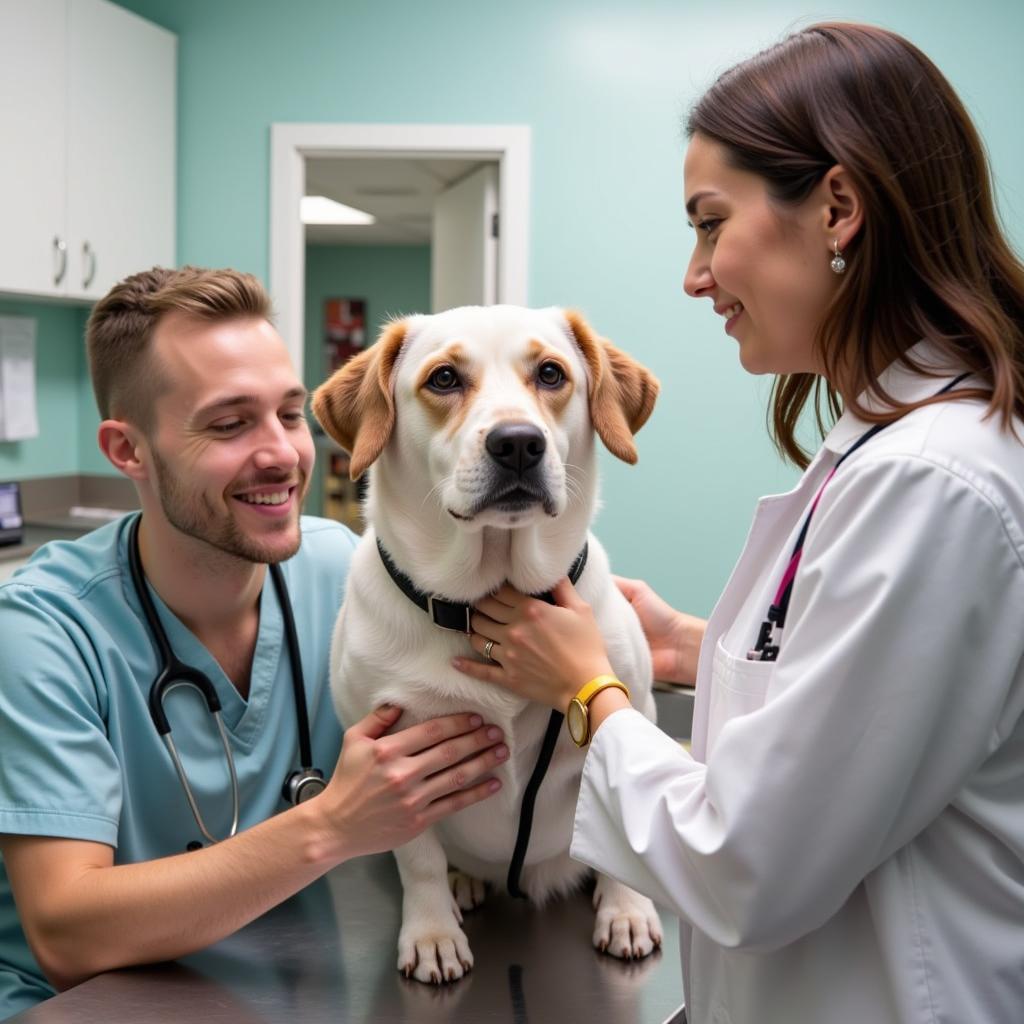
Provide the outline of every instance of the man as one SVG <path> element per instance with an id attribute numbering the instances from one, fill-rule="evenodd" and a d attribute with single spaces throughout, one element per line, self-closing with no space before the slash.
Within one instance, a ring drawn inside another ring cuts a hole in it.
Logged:
<path id="1" fill-rule="evenodd" d="M 269 300 L 256 279 L 238 272 L 189 269 L 147 271 L 124 280 L 96 305 L 87 329 L 90 370 L 102 418 L 97 441 L 110 462 L 136 485 L 142 510 L 72 542 L 47 544 L 0 594 L 0 1019 L 106 969 L 184 956 L 231 933 L 349 857 L 398 846 L 441 817 L 491 794 L 498 786 L 486 773 L 506 754 L 493 730 L 468 715 L 452 716 L 386 735 L 401 711 L 385 708 L 347 729 L 343 751 L 328 688 L 328 648 L 354 538 L 342 525 L 299 515 L 315 453 L 303 410 L 306 393 L 269 318 Z M 135 520 L 141 565 L 157 615 L 177 659 L 207 674 L 219 700 L 240 797 L 239 833 L 230 838 L 233 800 L 226 751 L 207 705 L 191 687 L 168 690 L 165 703 L 171 734 L 197 805 L 195 815 L 146 703 L 162 662 L 128 568 Z M 313 764 L 334 769 L 322 793 L 293 807 L 285 802 L 281 784 L 299 767 L 298 720 L 282 603 L 268 579 L 268 563 L 280 564 L 292 601 L 309 715 Z"/>

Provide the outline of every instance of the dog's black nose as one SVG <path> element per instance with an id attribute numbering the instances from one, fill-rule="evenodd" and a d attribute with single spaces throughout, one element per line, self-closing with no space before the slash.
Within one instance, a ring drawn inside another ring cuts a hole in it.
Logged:
<path id="1" fill-rule="evenodd" d="M 488 452 L 497 464 L 520 475 L 536 466 L 542 460 L 546 447 L 546 441 L 540 430 L 532 424 L 523 422 L 513 422 L 499 425 L 490 431 L 486 438 L 485 444 Z"/>

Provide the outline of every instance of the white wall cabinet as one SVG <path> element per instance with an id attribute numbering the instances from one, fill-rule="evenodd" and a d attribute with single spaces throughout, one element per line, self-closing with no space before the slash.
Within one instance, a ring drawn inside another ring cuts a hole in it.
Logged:
<path id="1" fill-rule="evenodd" d="M 99 298 L 121 277 L 156 264 L 175 264 L 176 36 L 105 0 L 0 0 L 0 292 L 82 300 Z"/>
<path id="2" fill-rule="evenodd" d="M 0 0 L 0 211 L 0 290 L 66 294 L 66 272 L 63 286 L 56 281 L 61 256 L 56 247 L 61 238 L 66 241 L 66 185 L 67 163 L 65 130 L 67 91 L 66 15 L 67 0 Z"/>

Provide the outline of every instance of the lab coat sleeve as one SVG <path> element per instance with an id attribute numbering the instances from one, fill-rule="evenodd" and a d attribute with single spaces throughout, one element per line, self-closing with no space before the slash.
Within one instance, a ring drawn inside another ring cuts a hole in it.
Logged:
<path id="1" fill-rule="evenodd" d="M 949 805 L 977 767 L 1003 742 L 1024 710 L 1021 660 L 1024 653 L 1024 536 L 997 494 L 982 482 L 920 456 L 864 456 L 838 473 L 823 495 L 805 545 L 781 647 L 763 707 L 725 723 L 705 767 L 629 710 L 615 713 L 599 730 L 586 763 L 574 830 L 573 855 L 655 897 L 721 946 L 763 951 L 785 946 L 827 922 L 869 873 L 923 830 Z"/>

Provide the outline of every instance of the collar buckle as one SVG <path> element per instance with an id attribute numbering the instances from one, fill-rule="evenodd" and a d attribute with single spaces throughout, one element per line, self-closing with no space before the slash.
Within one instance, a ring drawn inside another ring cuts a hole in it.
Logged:
<path id="1" fill-rule="evenodd" d="M 455 603 L 436 598 L 433 594 L 426 595 L 427 610 L 434 624 L 443 629 L 464 634 L 468 636 L 472 634 L 471 619 L 471 609 L 469 605 Z M 464 620 L 461 624 L 457 622 L 457 617 L 460 613 L 464 616 Z"/>

